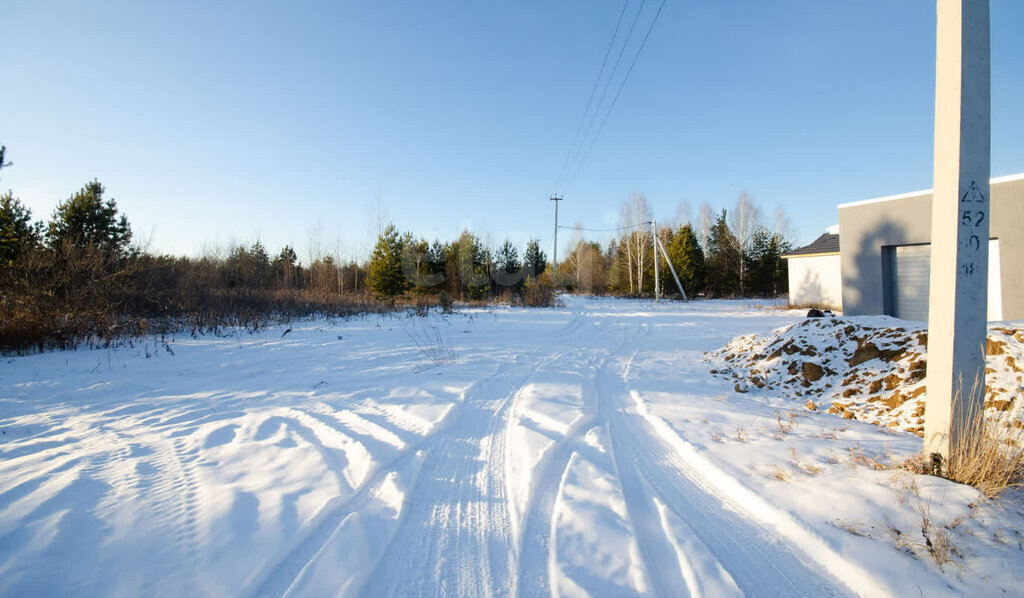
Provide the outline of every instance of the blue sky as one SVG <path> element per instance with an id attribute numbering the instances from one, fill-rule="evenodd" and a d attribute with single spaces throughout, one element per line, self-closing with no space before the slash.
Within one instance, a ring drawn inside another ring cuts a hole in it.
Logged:
<path id="1" fill-rule="evenodd" d="M 634 192 L 644 192 L 659 221 L 675 219 L 681 202 L 730 208 L 743 189 L 770 215 L 780 205 L 790 217 L 799 243 L 809 242 L 835 220 L 838 203 L 931 187 L 932 171 L 935 3 L 931 0 L 834 2 L 668 1 L 601 135 L 575 176 L 558 178 L 624 3 L 584 1 L 248 2 L 0 2 L 1 80 L 0 139 L 13 163 L 0 181 L 43 218 L 84 183 L 97 177 L 154 250 L 185 254 L 259 237 L 272 252 L 289 242 L 305 257 L 310 237 L 343 256 L 364 258 L 375 234 L 378 198 L 387 218 L 421 236 L 449 239 L 468 226 L 497 245 L 507 236 L 523 246 L 527 237 L 541 237 L 550 254 L 552 210 L 549 194 L 561 192 L 560 221 L 595 228 L 614 226 L 620 205 Z M 992 0 L 992 176 L 1024 172 L 1024 44 L 1020 40 L 1024 2 Z M 633 36 L 644 34 L 660 0 L 646 1 Z M 619 77 L 636 51 L 637 39 L 624 52 Z M 627 27 L 642 0 L 630 0 L 624 21 Z"/>

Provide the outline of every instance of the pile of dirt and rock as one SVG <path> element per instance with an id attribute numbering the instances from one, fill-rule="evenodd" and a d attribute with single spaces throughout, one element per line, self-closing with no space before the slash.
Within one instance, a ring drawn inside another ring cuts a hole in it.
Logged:
<path id="1" fill-rule="evenodd" d="M 769 392 L 799 400 L 812 410 L 822 408 L 848 419 L 862 420 L 923 435 L 926 383 L 927 331 L 924 327 L 887 317 L 813 317 L 765 335 L 748 335 L 734 339 L 724 347 L 706 354 L 705 359 L 713 364 L 712 374 L 734 380 L 737 392 Z M 986 371 L 986 416 L 1008 427 L 1024 429 L 1024 329 L 997 324 L 989 326 Z"/>

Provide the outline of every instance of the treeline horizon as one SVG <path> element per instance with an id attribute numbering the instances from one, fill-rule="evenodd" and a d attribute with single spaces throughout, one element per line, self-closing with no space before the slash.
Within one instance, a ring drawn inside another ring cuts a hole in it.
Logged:
<path id="1" fill-rule="evenodd" d="M 636 194 L 622 206 L 619 235 L 606 243 L 586 240 L 580 227 L 566 257 L 558 263 L 557 277 L 537 239 L 530 239 L 521 260 L 516 246 L 507 238 L 497 250 L 485 247 L 478 236 L 467 230 L 453 243 L 429 242 L 408 231 L 399 231 L 392 222 L 379 234 L 368 264 L 368 281 L 376 297 L 389 301 L 409 293 L 421 295 L 445 291 L 461 298 L 482 299 L 499 295 L 516 297 L 533 284 L 574 293 L 644 297 L 654 296 L 656 277 L 660 291 L 667 296 L 681 296 L 680 284 L 687 297 L 776 297 L 788 291 L 787 263 L 781 256 L 793 247 L 780 224 L 774 231 L 763 224 L 759 208 L 748 194 L 742 193 L 731 217 L 724 207 L 716 216 L 706 203 L 701 207 L 701 224 L 696 228 L 688 222 L 659 227 L 656 232 L 651 230 L 651 212 L 642 194 Z M 661 263 L 655 274 L 655 250 Z M 777 221 L 786 221 L 780 212 Z"/>
<path id="2" fill-rule="evenodd" d="M 253 330 L 274 322 L 305 316 L 342 316 L 409 306 L 424 314 L 435 306 L 448 311 L 456 301 L 475 303 L 501 302 L 527 306 L 553 306 L 555 291 L 640 297 L 653 295 L 653 233 L 640 223 L 650 218 L 644 197 L 635 196 L 623 206 L 623 234 L 604 245 L 584 239 L 580 230 L 566 257 L 558 262 L 558 280 L 552 280 L 554 269 L 538 239 L 530 239 L 522 249 L 506 239 L 498 247 L 488 247 L 480 236 L 466 229 L 454 241 L 428 240 L 386 225 L 369 257 L 364 263 L 311 252 L 308 265 L 300 262 L 293 247 L 287 244 L 271 254 L 259 239 L 247 245 L 233 244 L 225 251 L 192 257 L 153 253 L 136 243 L 129 222 L 96 179 L 59 203 L 47 221 L 35 221 L 31 211 L 10 191 L 0 197 L 0 353 L 73 347 L 81 343 L 102 345 L 147 334 L 196 333 L 237 326 Z M 736 234 L 724 210 L 705 227 L 682 224 L 658 228 L 659 252 L 668 255 L 689 297 L 776 296 L 785 291 L 785 263 L 779 256 L 790 247 L 787 240 L 750 220 L 746 234 Z M 680 295 L 661 254 L 660 287 L 666 296 Z"/>

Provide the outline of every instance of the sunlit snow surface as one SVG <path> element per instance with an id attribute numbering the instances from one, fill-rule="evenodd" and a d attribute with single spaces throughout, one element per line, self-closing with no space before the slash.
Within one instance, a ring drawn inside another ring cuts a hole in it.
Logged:
<path id="1" fill-rule="evenodd" d="M 801 313 L 763 309 L 748 302 L 664 303 L 567 297 L 565 307 L 544 310 L 478 309 L 422 318 L 403 314 L 296 323 L 255 333 L 139 341 L 132 346 L 8 358 L 0 362 L 0 594 L 12 596 L 583 596 L 894 595 L 1019 594 L 1024 586 L 1021 498 L 1012 496 L 1000 507 L 981 503 L 976 492 L 944 481 L 869 469 L 854 454 L 908 456 L 920 448 L 920 438 L 802 409 L 802 402 L 759 392 L 741 394 L 710 374 L 701 354 L 743 334 L 762 333 L 800 320 Z M 941 569 L 926 549 L 921 529 L 923 507 L 963 553 Z M 431 362 L 431 345 L 441 338 L 455 359 Z"/>

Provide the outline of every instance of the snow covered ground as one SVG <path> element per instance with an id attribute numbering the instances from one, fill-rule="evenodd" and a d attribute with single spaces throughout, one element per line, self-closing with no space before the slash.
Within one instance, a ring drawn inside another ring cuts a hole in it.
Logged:
<path id="1" fill-rule="evenodd" d="M 744 302 L 661 303 L 567 297 L 564 309 L 479 309 L 425 318 L 393 315 L 297 323 L 252 334 L 152 340 L 116 349 L 50 353 L 0 361 L 0 594 L 14 596 L 414 596 L 543 596 L 1020 595 L 1024 590 L 1024 519 L 1020 495 L 986 504 L 975 490 L 938 479 L 874 469 L 872 456 L 911 456 L 922 441 L 911 434 L 804 408 L 804 400 L 775 390 L 735 393 L 733 381 L 712 377 L 702 355 L 740 335 L 765 332 L 803 319 L 795 312 L 764 310 Z"/>

